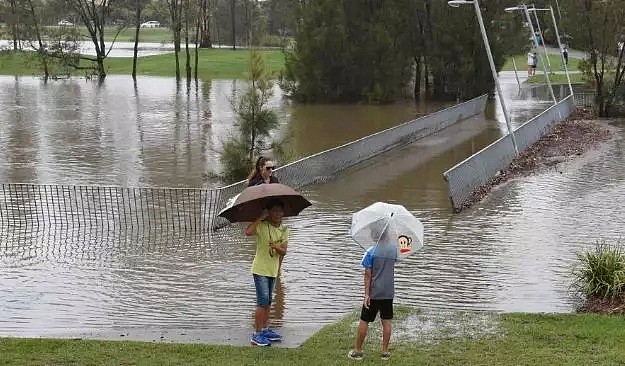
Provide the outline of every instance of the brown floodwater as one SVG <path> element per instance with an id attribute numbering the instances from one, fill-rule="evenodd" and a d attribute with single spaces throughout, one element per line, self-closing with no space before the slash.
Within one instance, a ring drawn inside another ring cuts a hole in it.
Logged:
<path id="1" fill-rule="evenodd" d="M 378 200 L 403 204 L 424 221 L 426 233 L 424 250 L 397 265 L 397 303 L 435 309 L 549 312 L 571 312 L 575 300 L 569 288 L 576 250 L 591 246 L 596 239 L 616 240 L 621 234 L 625 201 L 625 141 L 619 140 L 578 162 L 505 184 L 472 209 L 452 215 L 442 172 L 506 133 L 501 110 L 495 103 L 489 103 L 485 114 L 463 122 L 432 136 L 343 172 L 335 181 L 303 190 L 314 204 L 299 217 L 287 220 L 292 236 L 272 311 L 275 324 L 298 343 L 320 326 L 333 321 L 359 306 L 362 288 L 361 250 L 348 236 L 351 213 Z M 4 227 L 0 248 L 0 336 L 55 336 L 227 343 L 244 343 L 251 328 L 255 293 L 249 269 L 255 245 L 240 235 L 240 226 L 230 226 L 209 237 L 75 231 L 61 228 L 17 231 Z M 218 80 L 178 92 L 173 80 L 165 78 L 140 78 L 136 90 L 128 77 L 108 77 L 103 87 L 78 79 L 43 84 L 35 78 L 0 77 L 0 181 L 9 182 L 185 187 L 215 186 L 205 173 L 218 168 L 216 151 L 235 125 L 230 100 L 244 85 L 242 81 Z M 297 155 L 314 153 L 447 106 L 408 102 L 385 106 L 294 105 L 283 99 L 277 87 L 270 104 L 278 111 L 281 123 L 279 134 L 288 136 Z M 551 105 L 545 87 L 525 88 L 519 92 L 512 74 L 503 73 L 501 80 L 515 127 Z"/>

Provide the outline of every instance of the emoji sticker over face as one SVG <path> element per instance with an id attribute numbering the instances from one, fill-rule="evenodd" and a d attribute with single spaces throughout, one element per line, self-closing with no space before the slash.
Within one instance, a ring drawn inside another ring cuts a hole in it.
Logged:
<path id="1" fill-rule="evenodd" d="M 409 237 L 405 235 L 400 235 L 398 238 L 398 242 L 400 254 L 407 254 L 411 252 L 411 245 L 412 239 Z"/>

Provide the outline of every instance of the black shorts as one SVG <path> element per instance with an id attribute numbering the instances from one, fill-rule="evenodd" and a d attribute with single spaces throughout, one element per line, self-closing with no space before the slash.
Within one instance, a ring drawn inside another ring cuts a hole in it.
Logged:
<path id="1" fill-rule="evenodd" d="M 361 315 L 360 319 L 368 323 L 374 321 L 379 310 L 381 320 L 391 320 L 393 317 L 393 299 L 389 299 L 375 300 L 371 299 L 369 309 L 368 309 L 363 306 L 361 311 Z"/>

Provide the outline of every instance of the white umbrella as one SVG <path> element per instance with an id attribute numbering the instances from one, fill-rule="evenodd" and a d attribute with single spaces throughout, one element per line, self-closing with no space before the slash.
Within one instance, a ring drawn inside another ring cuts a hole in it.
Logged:
<path id="1" fill-rule="evenodd" d="M 377 202 L 353 214 L 350 232 L 351 237 L 365 250 L 375 245 L 375 256 L 400 260 L 421 249 L 424 244 L 423 238 L 424 228 L 422 223 L 403 206 L 381 202 Z"/>

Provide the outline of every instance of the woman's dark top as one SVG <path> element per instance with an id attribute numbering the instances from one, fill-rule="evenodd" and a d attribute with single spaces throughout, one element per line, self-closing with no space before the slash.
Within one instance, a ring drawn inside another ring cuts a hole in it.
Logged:
<path id="1" fill-rule="evenodd" d="M 262 176 L 257 175 L 255 176 L 249 180 L 248 185 L 248 187 L 264 184 L 265 182 Z M 278 179 L 272 175 L 271 177 L 270 175 L 270 183 L 279 183 Z"/>

